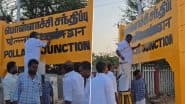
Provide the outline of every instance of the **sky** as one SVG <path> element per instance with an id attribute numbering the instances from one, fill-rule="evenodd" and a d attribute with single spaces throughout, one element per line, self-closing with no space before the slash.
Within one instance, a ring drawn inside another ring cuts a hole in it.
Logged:
<path id="1" fill-rule="evenodd" d="M 96 53 L 105 53 L 103 52 L 109 53 L 114 52 L 116 48 L 116 44 L 118 39 L 118 32 L 117 25 L 116 25 L 120 19 L 121 15 L 121 9 L 120 11 L 121 6 L 122 5 L 124 0 L 94 0 L 94 16 L 93 33 L 93 52 Z"/>

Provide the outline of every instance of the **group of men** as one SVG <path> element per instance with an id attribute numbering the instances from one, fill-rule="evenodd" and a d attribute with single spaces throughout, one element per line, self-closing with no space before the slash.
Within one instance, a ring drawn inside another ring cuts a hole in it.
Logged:
<path id="1" fill-rule="evenodd" d="M 12 61 L 7 63 L 7 74 L 3 80 L 3 84 L 4 96 L 5 104 L 51 104 L 53 100 L 52 99 L 53 90 L 51 84 L 48 80 L 45 80 L 44 76 L 41 77 L 38 73 L 37 75 L 38 66 L 39 62 L 35 59 L 31 59 L 28 63 L 28 73 L 22 73 L 18 75 L 17 74 L 17 68 L 16 63 Z"/>
<path id="2" fill-rule="evenodd" d="M 146 87 L 140 71 L 136 70 L 134 73 L 135 79 L 131 82 L 131 76 L 132 54 L 132 50 L 139 47 L 141 45 L 139 44 L 135 47 L 130 47 L 130 43 L 132 39 L 132 35 L 128 34 L 126 37 L 126 39 L 119 43 L 116 52 L 120 59 L 120 72 L 117 78 L 111 71 L 113 65 L 109 64 L 102 61 L 96 63 L 96 69 L 97 71 L 96 76 L 92 76 L 91 71 L 91 63 L 87 61 L 81 62 L 77 70 L 74 67 L 74 63 L 70 61 L 66 61 L 61 69 L 64 73 L 63 84 L 63 92 L 64 104 L 118 104 L 118 93 L 126 91 L 131 91 L 134 97 L 134 101 L 137 104 L 145 104 L 145 97 L 146 93 L 145 91 Z M 37 38 L 38 32 L 32 32 L 29 39 L 25 43 L 24 73 L 22 73 L 17 76 L 17 69 L 16 62 L 9 62 L 7 65 L 7 74 L 3 80 L 4 92 L 4 97 L 6 104 L 51 104 L 50 100 L 51 98 L 52 86 L 44 80 L 44 76 L 40 77 L 42 76 L 38 73 L 38 67 L 40 60 L 40 48 L 48 46 L 50 44 L 50 40 L 46 43 Z M 118 86 L 116 85 L 118 81 Z"/>
<path id="3" fill-rule="evenodd" d="M 64 66 L 63 68 L 65 73 L 63 83 L 63 92 L 64 100 L 65 104 L 117 104 L 117 88 L 116 79 L 115 75 L 111 72 L 111 65 L 110 63 L 107 68 L 107 65 L 107 64 L 103 62 L 98 62 L 96 65 L 97 72 L 96 76 L 92 76 L 91 73 L 91 65 L 89 62 L 85 61 L 81 63 L 79 67 L 79 72 L 76 72 L 72 63 L 71 62 L 67 62 Z"/>
<path id="4" fill-rule="evenodd" d="M 64 98 L 65 104 L 120 104 L 118 98 L 118 93 L 122 93 L 124 91 L 117 91 L 117 84 L 116 77 L 113 73 L 111 69 L 111 65 L 109 63 L 108 66 L 105 62 L 101 61 L 96 63 L 96 68 L 97 72 L 95 76 L 91 76 L 90 65 L 83 63 L 79 68 L 80 73 L 74 71 L 69 69 L 73 69 L 72 67 L 68 69 L 69 68 L 64 68 L 68 70 L 65 75 L 63 84 L 64 84 L 63 90 L 64 92 Z M 133 80 L 131 85 L 131 89 L 127 90 L 127 91 L 131 90 L 133 97 L 133 101 L 137 104 L 145 104 L 146 88 L 145 83 L 139 70 L 135 70 L 133 74 L 135 78 L 135 80 Z M 86 82 L 86 83 L 84 82 L 85 80 Z M 121 83 L 124 84 L 124 82 Z M 89 66 L 88 68 L 86 67 Z"/>
<path id="5" fill-rule="evenodd" d="M 18 69 L 16 63 L 17 62 L 12 61 L 7 63 L 7 73 L 3 80 L 3 87 L 5 104 L 51 104 L 50 100 L 53 93 L 51 83 L 48 82 L 50 81 L 45 80 L 45 76 L 43 75 L 41 76 L 38 72 L 38 67 L 40 60 L 40 53 L 41 47 L 45 47 L 49 45 L 50 44 L 50 40 L 46 43 L 37 38 L 38 35 L 40 35 L 36 32 L 32 32 L 30 35 L 30 38 L 25 42 L 25 46 L 24 67 L 24 72 L 17 75 Z"/>
<path id="6" fill-rule="evenodd" d="M 118 95 L 118 93 L 122 93 L 126 91 L 130 91 L 132 94 L 133 98 L 133 102 L 137 104 L 144 104 L 146 103 L 145 99 L 146 95 L 146 86 L 144 80 L 140 71 L 139 70 L 135 70 L 133 74 L 135 78 L 132 82 L 131 79 L 131 75 L 132 55 L 132 50 L 139 47 L 140 45 L 139 43 L 138 46 L 134 47 L 130 47 L 130 43 L 132 39 L 132 35 L 128 34 L 125 40 L 124 40 L 118 44 L 118 47 L 116 52 L 120 59 L 120 72 L 117 78 L 112 72 L 112 68 L 111 64 L 108 64 L 102 61 L 97 62 L 96 65 L 96 71 L 97 71 L 95 76 L 92 76 L 89 69 L 89 73 L 84 75 L 84 71 L 82 71 L 89 68 L 82 68 L 80 65 L 79 70 L 80 73 L 73 71 L 75 70 L 69 70 L 74 68 L 68 68 L 68 70 L 64 78 L 64 85 L 63 89 L 64 93 L 64 98 L 65 104 L 119 104 Z M 83 77 L 88 80 L 85 80 L 81 77 Z M 83 87 L 83 83 L 84 85 L 86 87 Z M 118 83 L 118 88 L 117 85 L 117 81 Z M 86 83 L 83 82 L 85 81 Z"/>
<path id="7" fill-rule="evenodd" d="M 63 86 L 63 90 L 64 104 L 90 104 L 90 89 L 89 89 L 91 85 L 90 81 L 91 75 L 91 63 L 87 61 L 82 62 L 79 66 L 79 72 L 76 72 L 74 68 L 74 66 L 72 62 L 69 61 L 64 64 L 63 68 L 65 75 L 64 73 Z"/>

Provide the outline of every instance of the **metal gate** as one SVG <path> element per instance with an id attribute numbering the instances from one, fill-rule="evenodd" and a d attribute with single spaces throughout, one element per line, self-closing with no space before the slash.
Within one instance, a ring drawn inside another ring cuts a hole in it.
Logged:
<path id="1" fill-rule="evenodd" d="M 2 78 L 0 78 L 0 104 L 4 104 L 4 100 L 3 91 Z"/>
<path id="2" fill-rule="evenodd" d="M 157 81 L 159 85 L 159 93 L 161 94 L 170 95 L 174 95 L 174 74 L 170 68 L 170 66 L 166 66 L 159 69 L 159 76 L 155 76 L 155 72 L 156 70 L 154 66 L 155 65 L 143 65 L 139 68 L 135 66 L 132 67 L 132 80 L 133 78 L 133 71 L 137 69 L 140 69 L 143 75 L 143 77 L 145 81 L 146 84 L 149 97 L 153 97 L 156 96 L 155 89 L 155 83 L 156 85 L 155 80 L 156 82 L 155 77 L 159 77 Z"/>

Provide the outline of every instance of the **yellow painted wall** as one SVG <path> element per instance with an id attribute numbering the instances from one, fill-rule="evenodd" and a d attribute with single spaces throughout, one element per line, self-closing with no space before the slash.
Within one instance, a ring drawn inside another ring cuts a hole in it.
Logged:
<path id="1" fill-rule="evenodd" d="M 176 104 L 184 104 L 185 92 L 185 85 L 184 74 L 182 73 L 185 73 L 185 63 L 184 65 L 185 61 L 185 34 L 184 36 L 185 32 L 185 1 L 183 0 L 178 0 L 177 3 L 178 10 L 177 12 L 178 20 L 177 25 L 178 23 L 178 40 L 179 56 L 178 54 L 179 58 L 179 67 L 176 68 L 177 72 L 175 73 L 176 75 L 176 81 L 175 79 L 176 87 L 176 96 L 177 94 L 176 100 L 177 100 Z"/>
<path id="2" fill-rule="evenodd" d="M 119 42 L 123 40 L 125 36 L 124 32 L 125 28 L 126 27 L 122 24 L 120 24 L 118 28 L 119 28 Z"/>
<path id="3" fill-rule="evenodd" d="M 0 44 L 0 62 L 1 70 L 0 68 L 1 72 L 0 70 L 0 75 L 4 75 L 6 72 L 7 71 L 2 69 L 3 63 L 3 48 L 4 48 L 2 40 L 4 35 L 3 36 L 4 32 L 3 29 L 4 31 L 4 26 L 7 24 L 3 21 L 0 21 L 0 25 L 1 23 L 0 28 L 0 41 L 1 39 Z"/>

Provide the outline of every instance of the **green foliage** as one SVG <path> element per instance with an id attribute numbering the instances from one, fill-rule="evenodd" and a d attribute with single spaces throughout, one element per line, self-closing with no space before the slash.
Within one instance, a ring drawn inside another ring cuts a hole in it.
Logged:
<path id="1" fill-rule="evenodd" d="M 21 0 L 21 6 L 23 13 L 22 13 L 24 18 L 26 18 L 30 19 L 38 17 L 45 16 L 57 13 L 65 12 L 66 11 L 73 10 L 85 7 L 86 5 L 87 4 L 81 1 L 83 0 Z"/>
<path id="2" fill-rule="evenodd" d="M 127 3 L 131 9 L 136 10 L 137 10 L 137 5 L 136 0 L 128 0 Z"/>
<path id="3" fill-rule="evenodd" d="M 110 63 L 114 65 L 118 65 L 119 64 L 119 60 L 117 56 L 103 55 L 97 55 L 93 54 L 93 59 L 92 63 L 94 66 L 97 62 L 102 61 L 106 62 L 107 64 Z"/>
<path id="4" fill-rule="evenodd" d="M 163 0 L 155 0 L 154 4 L 156 4 L 160 2 L 161 1 Z"/>
<path id="5" fill-rule="evenodd" d="M 0 0 L 0 20 L 4 20 L 8 22 L 11 22 L 12 21 L 13 13 L 13 11 L 16 9 L 14 7 L 8 8 L 9 4 L 8 6 L 8 1 L 2 0 Z M 4 7 L 6 4 L 7 8 Z"/>
<path id="6" fill-rule="evenodd" d="M 131 22 L 136 19 L 136 18 L 138 14 L 137 6 L 137 2 L 136 1 L 138 0 L 127 0 L 126 4 L 127 2 L 127 6 L 121 9 L 122 13 L 123 12 L 121 20 L 122 21 L 127 24 Z M 161 1 L 163 0 L 153 0 L 153 2 L 151 2 L 151 5 L 155 5 Z M 146 2 L 147 1 L 141 0 L 142 1 Z"/>
<path id="7" fill-rule="evenodd" d="M 87 4 L 87 0 L 20 0 L 21 7 L 21 19 L 31 19 L 33 18 L 45 16 L 57 13 L 59 13 L 63 12 L 77 9 L 85 7 Z M 0 0 L 0 10 L 1 18 L 4 18 L 5 20 L 9 20 L 9 19 L 14 17 L 16 14 L 16 0 Z"/>
<path id="8" fill-rule="evenodd" d="M 126 23 L 129 23 L 134 20 L 136 19 L 137 13 L 137 5 L 136 0 L 127 0 L 127 4 L 126 8 L 123 8 L 122 11 L 123 12 L 122 19 L 120 19 Z"/>

